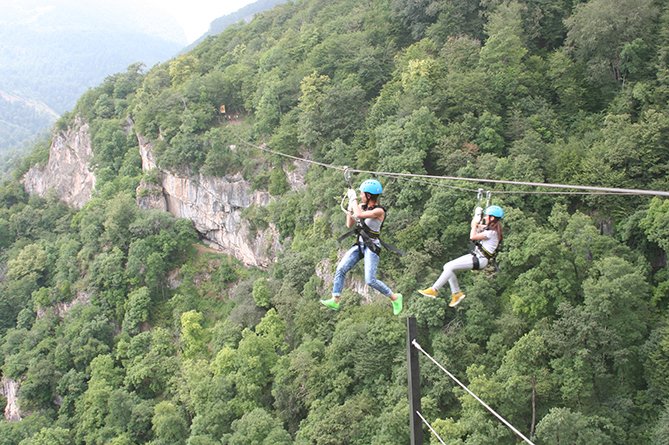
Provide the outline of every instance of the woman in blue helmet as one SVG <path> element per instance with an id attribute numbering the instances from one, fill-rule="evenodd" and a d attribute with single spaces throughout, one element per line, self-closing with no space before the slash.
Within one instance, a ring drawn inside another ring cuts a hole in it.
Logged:
<path id="1" fill-rule="evenodd" d="M 461 291 L 455 272 L 463 270 L 476 270 L 485 268 L 494 256 L 503 238 L 501 219 L 505 216 L 502 208 L 496 205 L 491 205 L 485 211 L 484 224 L 480 224 L 480 207 L 478 213 L 471 222 L 470 238 L 476 246 L 472 253 L 460 257 L 445 264 L 442 273 L 431 287 L 417 291 L 422 295 L 433 298 L 437 297 L 439 290 L 448 282 L 452 293 L 449 307 L 455 307 L 465 298 L 465 294 Z"/>
<path id="2" fill-rule="evenodd" d="M 320 300 L 322 304 L 334 310 L 338 310 L 340 305 L 340 296 L 343 289 L 346 273 L 356 265 L 360 260 L 364 259 L 365 283 L 389 298 L 392 304 L 394 314 L 399 315 L 402 310 L 402 294 L 396 294 L 383 282 L 376 277 L 381 247 L 379 236 L 385 217 L 385 209 L 379 205 L 379 198 L 383 190 L 380 181 L 369 179 L 363 182 L 360 187 L 360 205 L 358 202 L 355 190 L 348 189 L 349 209 L 346 219 L 346 224 L 348 228 L 356 227 L 356 243 L 344 255 L 338 264 L 335 273 L 333 283 L 332 298 L 325 300 Z"/>

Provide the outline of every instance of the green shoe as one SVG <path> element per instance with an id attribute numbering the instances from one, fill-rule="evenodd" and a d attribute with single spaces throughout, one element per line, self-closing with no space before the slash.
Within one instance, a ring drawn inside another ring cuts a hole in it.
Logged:
<path id="1" fill-rule="evenodd" d="M 339 310 L 340 304 L 340 303 L 336 301 L 334 297 L 326 300 L 320 300 L 320 303 L 329 308 L 336 311 Z"/>
<path id="2" fill-rule="evenodd" d="M 403 298 L 402 294 L 396 294 L 396 300 L 391 300 L 392 305 L 393 309 L 393 313 L 394 315 L 398 315 L 402 312 L 403 304 Z"/>

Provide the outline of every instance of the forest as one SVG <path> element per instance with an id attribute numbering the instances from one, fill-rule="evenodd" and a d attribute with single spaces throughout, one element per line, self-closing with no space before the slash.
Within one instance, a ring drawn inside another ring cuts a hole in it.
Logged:
<path id="1" fill-rule="evenodd" d="M 0 421 L 0 445 L 405 445 L 410 442 L 405 317 L 416 317 L 422 347 L 537 445 L 669 444 L 669 273 L 667 269 L 669 200 L 657 196 L 563 193 L 525 186 L 377 177 L 385 185 L 381 203 L 389 210 L 383 236 L 406 254 L 381 253 L 380 277 L 405 295 L 405 310 L 397 317 L 380 293 L 367 300 L 347 286 L 340 312 L 330 311 L 318 302 L 330 295 L 331 284 L 314 272 L 325 259 L 333 266 L 347 245 L 335 239 L 346 230 L 338 202 L 347 186 L 341 171 L 310 165 L 304 189 L 293 190 L 287 177 L 291 160 L 252 148 L 262 142 L 275 151 L 328 164 L 373 171 L 669 191 L 669 0 L 294 0 L 206 39 L 191 51 L 148 69 L 136 64 L 87 91 L 53 129 L 64 129 L 79 115 L 90 123 L 97 183 L 94 197 L 80 210 L 68 208 L 54 196 L 28 196 L 18 180 L 32 164 L 46 161 L 42 142 L 0 188 L 0 368 L 3 379 L 19 382 L 20 421 Z M 284 249 L 269 269 L 249 268 L 224 253 L 205 248 L 190 221 L 136 207 L 138 184 L 155 180 L 155 171 L 142 172 L 137 135 L 152 141 L 160 169 L 217 176 L 239 173 L 255 188 L 272 194 L 269 206 L 246 208 L 245 217 L 258 227 L 276 226 Z M 422 413 L 448 445 L 513 445 L 522 441 L 435 367 L 421 360 Z M 427 299 L 415 292 L 433 283 L 446 261 L 469 251 L 468 232 L 478 186 L 487 188 L 506 214 L 498 269 L 459 274 L 468 297 L 455 309 L 446 299 Z M 440 443 L 425 427 L 425 443 Z M 355 174 L 356 185 L 368 176 Z M 350 275 L 362 276 L 360 265 Z"/>

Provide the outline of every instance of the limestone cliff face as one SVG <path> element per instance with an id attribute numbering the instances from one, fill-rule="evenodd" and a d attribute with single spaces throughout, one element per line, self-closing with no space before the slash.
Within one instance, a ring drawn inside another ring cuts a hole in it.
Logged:
<path id="1" fill-rule="evenodd" d="M 18 421 L 22 419 L 21 413 L 18 404 L 18 398 L 19 382 L 5 377 L 3 377 L 0 382 L 0 388 L 2 395 L 6 398 L 7 402 L 4 412 L 5 419 L 9 421 Z"/>
<path id="2" fill-rule="evenodd" d="M 60 199 L 75 208 L 81 208 L 91 197 L 96 180 L 91 164 L 92 154 L 91 137 L 88 124 L 78 117 L 72 126 L 54 136 L 50 149 L 49 160 L 45 166 L 34 166 L 26 173 L 22 179 L 24 187 L 28 193 L 44 196 L 52 189 Z"/>
<path id="3" fill-rule="evenodd" d="M 172 171 L 160 170 L 157 175 L 159 186 L 143 184 L 138 191 L 138 204 L 145 208 L 156 208 L 168 211 L 177 217 L 190 219 L 197 229 L 210 244 L 234 256 L 247 265 L 253 266 L 266 267 L 275 259 L 280 247 L 278 230 L 272 225 L 263 230 L 254 231 L 249 222 L 242 217 L 242 210 L 252 206 L 266 206 L 270 200 L 270 196 L 267 192 L 253 191 L 249 183 L 239 174 L 222 177 L 213 177 L 200 174 L 192 175 Z M 158 168 L 152 153 L 150 142 L 140 137 L 139 141 L 143 170 L 148 171 Z"/>
<path id="4" fill-rule="evenodd" d="M 278 230 L 272 225 L 265 229 L 256 231 L 242 216 L 243 209 L 253 206 L 266 206 L 271 199 L 267 192 L 252 191 L 249 183 L 238 174 L 221 178 L 158 170 L 157 183 L 140 185 L 137 201 L 140 207 L 168 211 L 177 217 L 190 219 L 202 237 L 214 247 L 236 257 L 247 265 L 265 267 L 274 261 L 280 248 Z M 52 191 L 62 200 L 72 207 L 80 208 L 91 199 L 96 180 L 91 164 L 93 155 L 89 126 L 82 118 L 76 118 L 73 125 L 55 136 L 50 149 L 49 160 L 45 166 L 34 166 L 21 178 L 27 193 L 43 196 Z M 157 169 L 157 164 L 151 150 L 151 143 L 138 135 L 143 171 Z M 294 168 L 290 175 L 291 188 L 299 188 L 304 182 L 302 169 Z M 130 122 L 128 131 L 132 131 Z"/>
<path id="5" fill-rule="evenodd" d="M 364 282 L 364 277 L 361 273 L 361 266 L 357 266 L 348 273 L 345 282 L 344 290 L 350 290 L 362 296 L 363 300 L 368 303 L 374 298 L 385 298 L 379 293 L 375 291 Z M 325 259 L 316 264 L 316 275 L 324 281 L 324 287 L 321 294 L 328 296 L 331 291 L 334 278 L 334 273 L 337 265 L 331 263 L 329 259 Z M 348 246 L 344 249 L 340 249 L 339 258 L 341 258 L 343 254 L 350 246 Z"/>

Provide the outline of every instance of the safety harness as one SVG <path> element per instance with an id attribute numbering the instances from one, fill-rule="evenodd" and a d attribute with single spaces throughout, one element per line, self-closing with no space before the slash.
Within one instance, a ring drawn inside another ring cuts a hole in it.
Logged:
<path id="1" fill-rule="evenodd" d="M 356 219 L 356 223 L 355 227 L 342 235 L 338 238 L 338 242 L 340 242 L 352 235 L 356 235 L 356 243 L 353 245 L 357 245 L 360 256 L 364 256 L 363 246 L 368 248 L 377 255 L 380 255 L 381 249 L 379 245 L 374 242 L 378 240 L 382 247 L 400 256 L 404 256 L 404 252 L 394 246 L 383 241 L 380 237 L 380 233 L 387 216 L 386 208 L 379 206 L 368 208 L 367 205 L 362 205 L 363 210 L 371 210 L 375 208 L 379 208 L 383 209 L 386 216 L 382 222 L 379 231 L 374 231 L 365 223 L 364 219 Z"/>
<path id="2" fill-rule="evenodd" d="M 492 253 L 485 249 L 480 241 L 476 240 L 478 241 L 474 241 L 475 248 L 471 252 L 473 259 L 473 270 L 480 270 L 480 264 L 479 259 L 477 254 L 477 250 L 484 256 L 488 259 L 488 264 L 494 264 L 496 269 L 496 258 L 497 254 L 501 247 L 501 240 L 498 244 L 496 248 Z"/>

